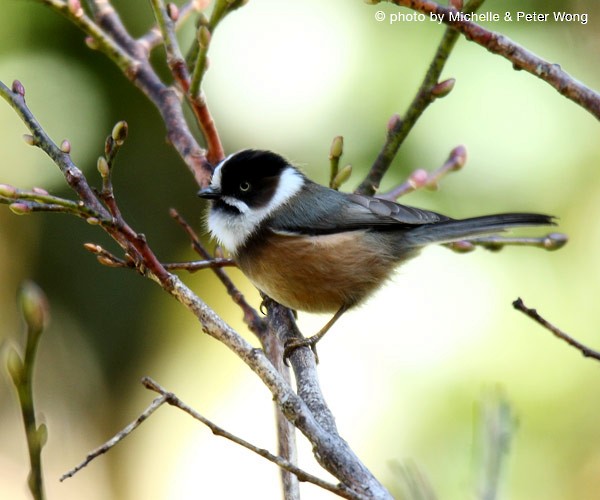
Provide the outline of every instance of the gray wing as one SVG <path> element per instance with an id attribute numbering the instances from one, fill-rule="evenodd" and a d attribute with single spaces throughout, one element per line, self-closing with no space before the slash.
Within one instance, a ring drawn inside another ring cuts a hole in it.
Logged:
<path id="1" fill-rule="evenodd" d="M 277 210 L 269 224 L 278 232 L 298 234 L 332 234 L 346 231 L 376 229 L 381 230 L 408 229 L 449 220 L 449 218 L 434 212 L 398 204 L 390 201 L 368 196 L 342 193 L 324 187 L 311 182 L 305 186 L 301 196 L 297 197 L 295 201 Z"/>

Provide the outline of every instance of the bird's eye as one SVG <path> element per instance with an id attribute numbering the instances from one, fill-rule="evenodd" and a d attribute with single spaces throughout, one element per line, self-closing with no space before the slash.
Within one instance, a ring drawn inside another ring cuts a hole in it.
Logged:
<path id="1" fill-rule="evenodd" d="M 249 182 L 245 181 L 244 181 L 240 183 L 239 187 L 242 192 L 246 192 L 250 190 L 251 186 Z"/>

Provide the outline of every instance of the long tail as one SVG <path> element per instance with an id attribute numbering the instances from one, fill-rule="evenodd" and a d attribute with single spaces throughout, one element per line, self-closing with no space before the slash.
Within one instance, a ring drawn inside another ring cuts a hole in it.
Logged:
<path id="1" fill-rule="evenodd" d="M 419 226 L 406 234 L 407 240 L 417 246 L 422 246 L 432 243 L 446 243 L 503 231 L 510 228 L 523 226 L 556 225 L 552 216 L 530 213 L 506 213 L 456 220 L 452 219 L 441 222 Z"/>

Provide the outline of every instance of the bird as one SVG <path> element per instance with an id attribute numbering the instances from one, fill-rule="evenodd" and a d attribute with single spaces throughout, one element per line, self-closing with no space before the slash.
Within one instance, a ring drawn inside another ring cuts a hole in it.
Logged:
<path id="1" fill-rule="evenodd" d="M 521 226 L 556 225 L 554 216 L 534 213 L 506 213 L 458 219 L 373 196 L 341 192 L 314 182 L 281 155 L 267 150 L 247 149 L 231 154 L 215 166 L 209 185 L 199 190 L 198 196 L 211 201 L 206 220 L 210 235 L 230 253 L 239 268 L 259 290 L 280 304 L 297 311 L 334 314 L 320 331 L 312 336 L 286 345 L 285 356 L 298 347 L 310 346 L 316 354 L 315 345 L 346 311 L 362 303 L 376 291 L 391 277 L 398 266 L 414 257 L 427 245 L 454 242 Z"/>

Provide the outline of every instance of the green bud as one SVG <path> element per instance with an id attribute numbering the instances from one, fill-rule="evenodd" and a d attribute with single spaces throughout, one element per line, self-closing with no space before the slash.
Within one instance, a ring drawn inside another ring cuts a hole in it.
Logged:
<path id="1" fill-rule="evenodd" d="M 21 357 L 18 352 L 14 348 L 10 348 L 8 352 L 7 361 L 7 369 L 15 386 L 17 387 L 21 384 L 23 371 L 23 362 Z"/>
<path id="2" fill-rule="evenodd" d="M 126 121 L 118 121 L 113 128 L 111 135 L 116 144 L 121 146 L 127 137 L 128 133 L 128 125 Z"/>
<path id="3" fill-rule="evenodd" d="M 100 224 L 100 220 L 98 218 L 94 217 L 88 217 L 87 219 L 86 217 L 86 222 L 91 225 L 98 225 Z"/>
<path id="4" fill-rule="evenodd" d="M 338 158 L 342 156 L 343 152 L 343 137 L 341 136 L 336 136 L 333 140 L 331 145 L 330 152 L 330 158 Z"/>
<path id="5" fill-rule="evenodd" d="M 49 306 L 46 296 L 40 287 L 32 281 L 29 280 L 22 283 L 18 293 L 18 300 L 25 321 L 30 329 L 35 332 L 41 332 L 45 327 L 49 320 Z"/>
<path id="6" fill-rule="evenodd" d="M 332 188 L 337 190 L 350 178 L 352 171 L 352 165 L 347 165 L 339 170 L 337 174 L 334 178 L 332 182 Z"/>
<path id="7" fill-rule="evenodd" d="M 211 35 L 210 31 L 207 26 L 203 25 L 199 27 L 197 33 L 197 37 L 199 46 L 201 49 L 205 49 L 209 46 L 211 39 Z"/>
<path id="8" fill-rule="evenodd" d="M 98 171 L 103 178 L 109 177 L 110 173 L 110 168 L 106 159 L 102 156 L 100 156 L 97 161 L 97 167 Z"/>
<path id="9" fill-rule="evenodd" d="M 85 42 L 88 47 L 89 48 L 93 50 L 98 50 L 99 46 L 97 42 L 93 37 L 89 36 L 88 36 L 86 37 L 85 38 Z"/>
<path id="10" fill-rule="evenodd" d="M 47 443 L 48 437 L 48 430 L 47 425 L 43 423 L 38 426 L 36 434 L 38 441 L 40 449 Z"/>

